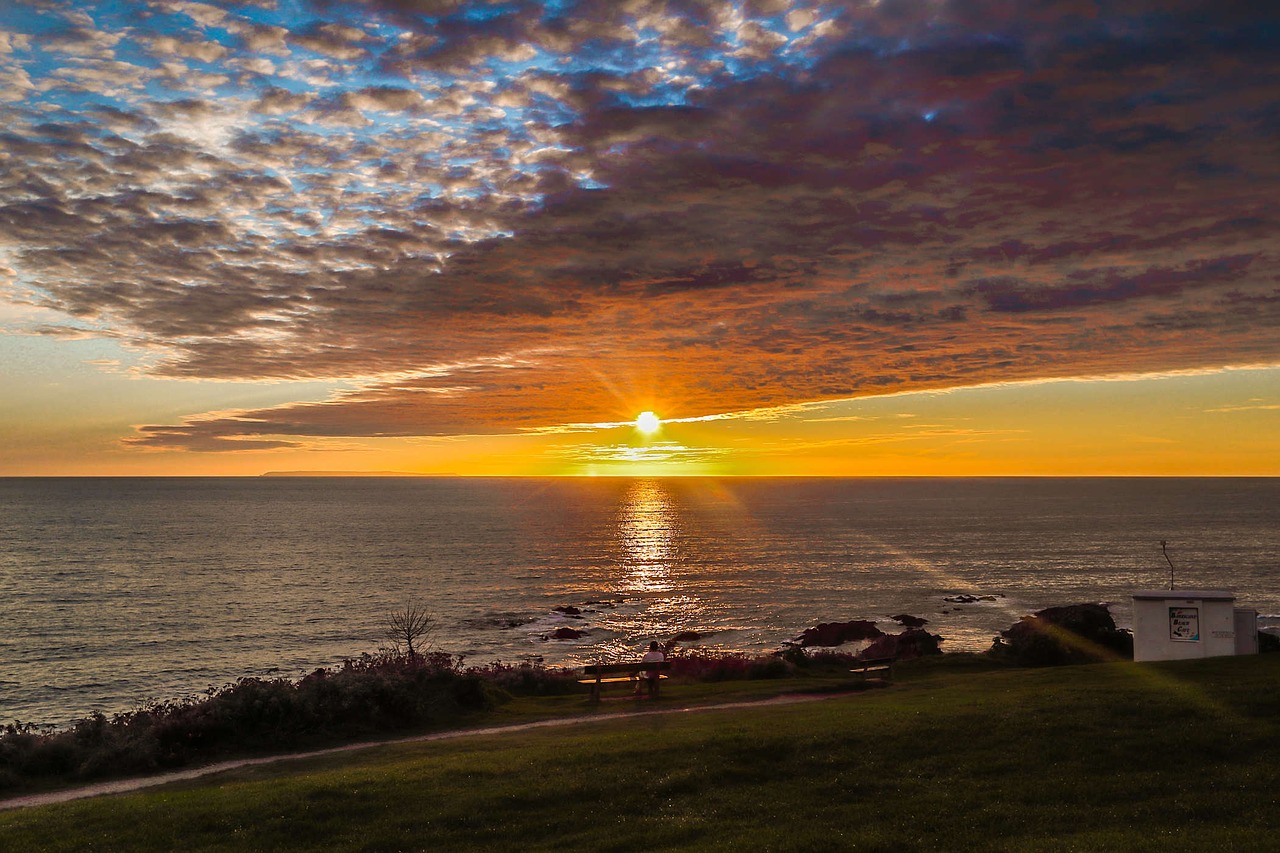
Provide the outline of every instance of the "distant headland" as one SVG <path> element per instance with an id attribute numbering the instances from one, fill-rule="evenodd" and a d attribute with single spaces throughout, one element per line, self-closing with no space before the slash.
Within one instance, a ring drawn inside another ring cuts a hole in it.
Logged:
<path id="1" fill-rule="evenodd" d="M 410 477 L 414 478 L 423 477 L 454 477 L 459 475 L 453 472 L 433 473 L 421 473 L 390 471 L 272 471 L 258 475 L 262 477 Z"/>

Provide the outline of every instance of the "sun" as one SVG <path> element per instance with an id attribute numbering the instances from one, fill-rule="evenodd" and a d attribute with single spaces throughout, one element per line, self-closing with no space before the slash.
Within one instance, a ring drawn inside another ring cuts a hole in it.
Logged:
<path id="1" fill-rule="evenodd" d="M 658 416 L 651 411 L 646 411 L 639 414 L 635 421 L 635 425 L 638 430 L 646 434 L 650 434 L 654 433 L 659 429 L 661 422 Z"/>

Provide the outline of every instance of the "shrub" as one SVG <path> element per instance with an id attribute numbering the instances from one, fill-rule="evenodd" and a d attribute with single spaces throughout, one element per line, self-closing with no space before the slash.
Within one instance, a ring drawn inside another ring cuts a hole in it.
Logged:
<path id="1" fill-rule="evenodd" d="M 806 664 L 842 669 L 846 669 L 860 662 L 859 655 L 855 653 L 826 650 L 821 650 L 802 655 L 806 660 Z"/>
<path id="2" fill-rule="evenodd" d="M 532 658 L 517 664 L 507 664 L 500 661 L 494 661 L 483 667 L 467 669 L 467 673 L 476 677 L 497 688 L 516 695 L 562 695 L 577 691 L 577 671 L 560 668 L 547 668 L 541 658 Z"/>
<path id="3" fill-rule="evenodd" d="M 64 731 L 43 730 L 30 724 L 15 723 L 0 729 L 0 787 L 16 787 L 28 781 L 55 778 L 78 780 L 142 772 L 235 753 L 270 751 L 442 723 L 490 706 L 493 695 L 479 675 L 461 671 L 461 659 L 442 653 L 403 655 L 385 653 L 349 660 L 333 670 L 320 669 L 299 680 L 244 678 L 197 699 L 150 704 L 137 710 L 110 718 L 95 712 Z"/>
<path id="4" fill-rule="evenodd" d="M 773 655 L 756 657 L 733 653 L 718 653 L 702 650 L 691 650 L 669 654 L 667 659 L 672 664 L 670 672 L 672 676 L 707 682 L 785 677 L 791 670 L 791 666 L 781 656 Z"/>

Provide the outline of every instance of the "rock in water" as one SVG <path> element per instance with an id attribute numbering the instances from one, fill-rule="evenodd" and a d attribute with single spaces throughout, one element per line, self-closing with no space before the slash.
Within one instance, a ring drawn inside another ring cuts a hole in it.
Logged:
<path id="1" fill-rule="evenodd" d="M 1092 662 L 1117 657 L 1132 658 L 1133 641 L 1131 632 L 1118 629 L 1106 605 L 1097 602 L 1048 608 L 1022 618 L 999 635 L 991 650 L 993 654 L 1009 656 L 1021 666 L 1044 666 Z"/>
<path id="2" fill-rule="evenodd" d="M 791 642 L 803 648 L 815 646 L 832 647 L 848 642 L 878 638 L 884 636 L 883 632 L 876 627 L 874 622 L 866 620 L 853 620 L 848 622 L 839 622 L 823 623 L 805 630 Z"/>
<path id="3" fill-rule="evenodd" d="M 943 654 L 939 644 L 944 641 L 941 636 L 929 633 L 919 628 L 910 628 L 900 634 L 882 636 L 860 653 L 859 657 L 864 659 L 881 658 L 893 658 L 901 660 L 907 660 L 930 655 Z"/>

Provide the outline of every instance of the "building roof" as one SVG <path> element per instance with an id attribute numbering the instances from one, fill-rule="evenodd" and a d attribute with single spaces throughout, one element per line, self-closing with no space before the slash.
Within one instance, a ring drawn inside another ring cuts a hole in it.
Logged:
<path id="1" fill-rule="evenodd" d="M 1181 600 L 1190 599 L 1213 600 L 1223 600 L 1234 601 L 1236 597 L 1234 592 L 1224 590 L 1180 589 L 1172 590 L 1145 590 L 1132 593 L 1132 598 L 1136 600 Z"/>

